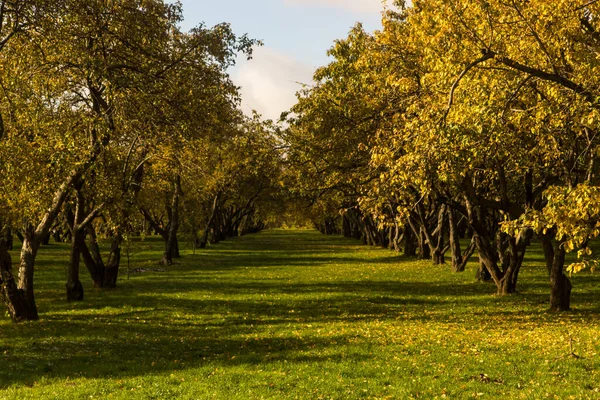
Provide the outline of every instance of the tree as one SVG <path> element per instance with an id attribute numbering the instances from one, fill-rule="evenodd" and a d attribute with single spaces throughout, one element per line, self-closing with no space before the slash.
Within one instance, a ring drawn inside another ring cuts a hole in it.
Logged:
<path id="1" fill-rule="evenodd" d="M 181 19 L 180 4 L 169 5 L 157 0 L 148 1 L 126 0 L 115 2 L 94 1 L 86 2 L 64 0 L 59 4 L 54 2 L 41 12 L 37 4 L 28 3 L 32 15 L 39 12 L 34 27 L 13 36 L 2 53 L 4 99 L 2 112 L 11 116 L 6 126 L 2 149 L 3 169 L 11 178 L 3 188 L 3 200 L 11 212 L 18 210 L 18 220 L 25 221 L 18 285 L 27 305 L 26 314 L 16 319 L 37 319 L 33 287 L 34 263 L 39 246 L 59 215 L 70 193 L 75 193 L 75 204 L 72 222 L 73 233 L 82 234 L 92 218 L 83 217 L 82 210 L 87 210 L 92 217 L 98 214 L 90 204 L 92 197 L 82 198 L 80 188 L 88 192 L 122 192 L 121 215 L 112 215 L 112 250 L 104 269 L 104 284 L 114 286 L 117 277 L 122 236 L 129 213 L 125 194 L 140 176 L 141 164 L 135 162 L 133 155 L 145 158 L 143 149 L 149 149 L 164 136 L 164 124 L 157 130 L 152 122 L 140 123 L 146 117 L 139 111 L 151 109 L 153 104 L 167 104 L 170 99 L 164 97 L 173 83 L 172 74 L 180 64 L 195 66 L 201 74 L 222 76 L 237 49 L 248 49 L 253 42 L 244 37 L 238 41 L 225 24 L 208 31 L 200 27 L 188 35 L 181 34 L 176 26 Z M 123 173 L 110 175 L 115 181 L 103 181 L 97 167 L 107 160 L 116 161 Z M 74 250 L 69 286 L 74 290 L 71 297 L 81 297 L 76 258 L 78 252 Z M 101 262 L 100 258 L 83 256 L 89 266 L 92 261 Z M 197 102 L 187 109 L 198 108 L 202 105 Z"/>

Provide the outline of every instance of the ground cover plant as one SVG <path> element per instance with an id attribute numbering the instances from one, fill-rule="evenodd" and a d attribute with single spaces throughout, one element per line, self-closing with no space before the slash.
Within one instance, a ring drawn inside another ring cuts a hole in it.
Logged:
<path id="1" fill-rule="evenodd" d="M 36 284 L 41 321 L 13 324 L 7 315 L 0 320 L 0 398 L 116 398 L 216 398 L 227 399 L 270 398 L 381 398 L 599 398 L 600 347 L 597 341 L 600 322 L 597 289 L 600 277 L 588 271 L 573 276 L 572 313 L 549 313 L 547 272 L 541 250 L 533 245 L 524 263 L 518 294 L 496 297 L 494 284 L 476 282 L 473 275 L 478 266 L 470 262 L 464 274 L 451 273 L 449 266 L 402 257 L 388 250 L 363 246 L 357 241 L 307 230 L 274 230 L 232 239 L 194 252 L 181 243 L 182 258 L 167 268 L 157 263 L 164 248 L 156 236 L 132 243 L 129 279 L 123 264 L 117 289 L 95 291 L 85 279 L 86 298 L 81 303 L 64 301 L 67 244 L 54 244 L 42 247 Z"/>

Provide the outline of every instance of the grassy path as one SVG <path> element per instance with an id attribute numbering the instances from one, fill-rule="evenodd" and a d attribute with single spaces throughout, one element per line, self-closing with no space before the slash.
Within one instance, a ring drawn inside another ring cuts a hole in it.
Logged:
<path id="1" fill-rule="evenodd" d="M 132 267 L 152 270 L 123 276 L 116 291 L 94 291 L 87 285 L 85 302 L 68 304 L 63 299 L 67 247 L 55 244 L 43 250 L 37 273 L 38 300 L 42 321 L 13 326 L 5 316 L 0 321 L 0 398 L 32 398 L 249 399 L 458 398 L 600 398 L 600 357 L 599 276 L 585 273 L 574 278 L 574 312 L 562 315 L 547 314 L 547 278 L 538 253 L 533 252 L 520 278 L 520 293 L 506 298 L 493 297 L 494 287 L 473 282 L 473 270 L 458 275 L 426 262 L 404 259 L 386 250 L 368 248 L 340 237 L 327 237 L 311 231 L 269 231 L 228 241 L 195 254 L 187 249 L 178 264 L 166 271 L 155 271 L 161 267 L 147 259 L 160 259 L 161 243 L 152 238 L 133 246 Z M 570 356 L 570 339 L 579 358 Z"/>

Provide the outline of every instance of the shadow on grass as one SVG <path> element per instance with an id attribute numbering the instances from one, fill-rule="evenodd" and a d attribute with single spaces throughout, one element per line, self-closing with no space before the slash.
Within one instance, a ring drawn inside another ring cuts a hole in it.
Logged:
<path id="1" fill-rule="evenodd" d="M 262 337 L 257 339 L 231 337 L 240 334 L 227 327 L 206 330 L 204 326 L 165 324 L 158 328 L 149 324 L 133 323 L 92 326 L 86 321 L 73 320 L 67 321 L 53 320 L 48 322 L 58 329 L 67 329 L 74 333 L 68 337 L 36 335 L 28 340 L 26 349 L 14 354 L 10 352 L 1 357 L 3 363 L 14 367 L 0 372 L 0 388 L 5 388 L 14 384 L 30 386 L 44 378 L 73 379 L 77 377 L 108 379 L 119 379 L 168 372 L 206 365 L 217 366 L 248 365 L 260 365 L 284 359 L 289 363 L 309 363 L 342 358 L 361 361 L 369 358 L 363 355 L 345 355 L 340 352 L 329 356 L 322 355 L 323 349 L 344 346 L 352 341 L 352 337 L 341 335 L 324 337 L 314 336 L 305 339 L 293 338 Z"/>
<path id="2" fill-rule="evenodd" d="M 321 236 L 311 232 L 274 232 L 229 240 L 194 256 L 189 255 L 167 273 L 142 276 L 110 292 L 89 292 L 84 303 L 66 305 L 55 283 L 60 281 L 60 270 L 64 265 L 58 246 L 51 249 L 40 275 L 44 282 L 43 321 L 18 325 L 0 325 L 0 366 L 0 388 L 16 385 L 30 385 L 45 378 L 73 378 L 78 377 L 115 379 L 141 376 L 203 366 L 259 365 L 285 360 L 291 364 L 346 360 L 357 362 L 369 360 L 369 353 L 357 350 L 371 339 L 357 334 L 322 332 L 310 326 L 333 328 L 341 324 L 399 323 L 422 324 L 455 324 L 453 317 L 463 318 L 464 325 L 481 325 L 489 321 L 509 329 L 532 319 L 545 323 L 556 323 L 555 315 L 544 312 L 548 289 L 547 278 L 541 273 L 519 284 L 522 294 L 501 298 L 490 296 L 496 289 L 493 285 L 448 280 L 420 281 L 414 276 L 397 274 L 398 279 L 371 279 L 358 277 L 329 279 L 326 275 L 311 283 L 311 272 L 331 264 L 345 264 L 360 271 L 360 264 L 404 265 L 415 260 L 401 259 L 389 251 L 371 249 L 366 257 L 364 252 L 353 252 L 357 242 L 342 238 Z M 592 305 L 584 310 L 561 316 L 559 321 L 598 320 L 595 290 L 576 293 L 578 303 Z M 295 281 L 293 275 L 261 276 L 255 273 L 289 271 L 310 274 L 301 281 Z M 600 276 L 585 276 L 589 287 L 598 287 Z M 160 248 L 162 244 L 159 239 L 151 238 L 143 245 Z M 527 303 L 536 305 L 537 312 L 521 309 Z M 431 276 L 444 271 L 438 268 Z M 527 262 L 537 263 L 535 256 Z"/>
<path id="3" fill-rule="evenodd" d="M 347 352 L 348 346 L 364 344 L 371 340 L 354 334 L 327 334 L 309 330 L 303 335 L 303 328 L 313 323 L 325 326 L 334 322 L 357 323 L 386 320 L 401 320 L 420 324 L 428 322 L 447 324 L 449 314 L 442 309 L 452 301 L 452 295 L 441 299 L 388 296 L 388 290 L 398 286 L 386 284 L 379 286 L 366 284 L 358 293 L 354 284 L 342 289 L 344 285 L 336 285 L 336 291 L 324 299 L 250 301 L 246 300 L 195 300 L 179 298 L 158 299 L 150 294 L 125 294 L 114 290 L 112 301 L 116 303 L 123 301 L 121 310 L 102 313 L 102 309 L 82 308 L 76 313 L 63 312 L 50 314 L 39 323 L 24 324 L 5 330 L 4 343 L 0 344 L 0 362 L 11 367 L 0 371 L 0 389 L 13 385 L 30 385 L 44 378 L 89 378 L 118 379 L 206 366 L 262 365 L 283 360 L 290 364 L 342 360 L 357 362 L 369 360 L 369 353 Z M 508 309 L 485 309 L 488 299 L 469 303 L 473 310 L 466 316 L 476 325 L 491 321 L 508 329 L 535 318 L 540 323 L 554 321 L 554 316 L 547 313 L 535 314 L 512 307 Z M 561 317 L 562 322 L 598 317 L 594 311 L 572 313 Z M 302 337 L 294 336 L 289 330 L 283 338 L 278 327 L 292 326 Z M 326 287 L 315 285 L 316 294 L 324 295 Z M 143 310 L 126 310 L 132 307 L 143 307 Z M 6 338 L 13 344 L 7 347 Z"/>

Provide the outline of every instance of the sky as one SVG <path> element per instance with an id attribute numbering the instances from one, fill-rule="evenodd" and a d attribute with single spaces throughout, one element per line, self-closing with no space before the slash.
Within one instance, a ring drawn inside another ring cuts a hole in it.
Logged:
<path id="1" fill-rule="evenodd" d="M 282 112 L 288 110 L 296 101 L 295 93 L 301 88 L 301 83 L 311 84 L 314 69 L 328 63 L 326 52 L 332 45 L 335 39 L 345 38 L 350 29 L 358 22 L 362 22 L 366 30 L 371 31 L 381 28 L 382 0 L 194 0 L 181 0 L 184 12 L 183 30 L 187 30 L 203 22 L 210 27 L 223 22 L 229 22 L 237 35 L 247 34 L 251 38 L 262 40 L 264 45 L 255 49 L 252 60 L 247 61 L 242 57 L 238 58 L 238 63 L 230 72 L 232 79 L 241 89 L 243 110 L 249 115 L 254 108 L 265 118 L 277 120 Z"/>

